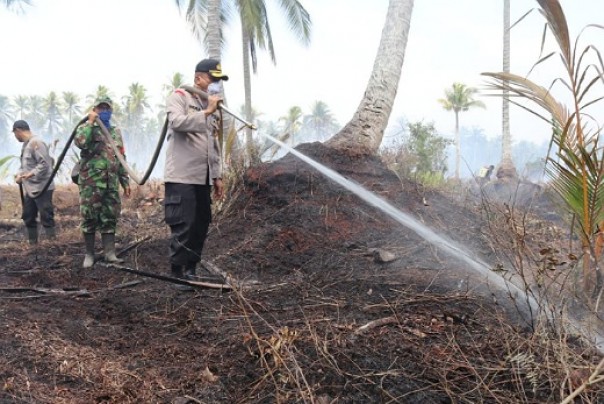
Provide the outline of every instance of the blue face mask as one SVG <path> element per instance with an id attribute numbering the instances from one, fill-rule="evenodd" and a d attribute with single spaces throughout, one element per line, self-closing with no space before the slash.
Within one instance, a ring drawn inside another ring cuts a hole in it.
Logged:
<path id="1" fill-rule="evenodd" d="M 100 120 L 102 121 L 106 128 L 108 128 L 110 127 L 110 122 L 112 114 L 112 111 L 110 110 L 103 110 L 105 111 L 100 111 L 98 115 Z"/>
<path id="2" fill-rule="evenodd" d="M 207 93 L 210 95 L 219 94 L 221 93 L 222 87 L 221 81 L 217 81 L 219 82 L 213 82 L 209 84 Z"/>

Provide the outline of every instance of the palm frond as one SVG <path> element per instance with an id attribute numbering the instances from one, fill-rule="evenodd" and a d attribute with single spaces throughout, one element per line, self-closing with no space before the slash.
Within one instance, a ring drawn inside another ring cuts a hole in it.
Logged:
<path id="1" fill-rule="evenodd" d="M 558 147 L 557 160 L 550 158 L 546 169 L 549 175 L 556 180 L 551 183 L 554 189 L 563 197 L 569 209 L 580 218 L 587 218 L 587 220 L 578 220 L 586 237 L 591 237 L 586 231 L 593 229 L 604 220 L 604 163 L 599 157 L 601 151 L 597 144 L 597 137 L 592 138 L 587 147 L 580 145 L 576 146 L 572 152 L 561 143 L 562 136 L 554 136 L 554 141 Z M 587 204 L 582 198 L 587 195 Z M 587 193 L 583 192 L 586 183 Z M 587 206 L 587 212 L 584 211 Z"/>
<path id="2" fill-rule="evenodd" d="M 263 3 L 262 8 L 263 6 L 262 14 L 264 17 L 263 32 L 265 39 L 265 44 L 271 58 L 272 63 L 276 65 L 276 55 L 274 47 L 273 39 L 271 30 L 268 17 L 268 13 Z"/>
<path id="3" fill-rule="evenodd" d="M 531 9 L 528 11 L 512 24 L 509 29 L 511 30 L 512 29 L 528 16 L 528 15 L 534 11 L 534 9 Z"/>
<path id="4" fill-rule="evenodd" d="M 10 166 L 12 162 L 13 161 L 18 159 L 18 157 L 13 155 L 9 155 L 2 158 L 0 158 L 0 179 L 5 179 L 8 174 Z"/>
<path id="5" fill-rule="evenodd" d="M 553 97 L 548 89 L 538 85 L 526 78 L 512 73 L 498 72 L 499 73 L 490 72 L 486 72 L 481 74 L 496 80 L 486 85 L 490 88 L 498 90 L 506 90 L 511 93 L 527 99 L 535 103 L 542 108 L 547 111 L 560 126 L 566 126 L 569 120 L 570 114 L 567 108 Z"/>
<path id="6" fill-rule="evenodd" d="M 594 76 L 596 77 L 591 78 L 588 82 L 586 86 L 582 91 L 578 91 L 577 98 L 580 105 L 584 98 L 588 93 L 593 86 L 595 84 L 600 81 L 599 75 Z M 594 65 L 591 65 L 586 68 L 584 73 L 581 77 L 578 88 L 583 87 L 584 82 L 587 78 L 588 69 Z M 582 105 L 581 109 L 585 109 L 586 105 Z M 594 102 L 589 102 L 592 103 Z"/>
<path id="7" fill-rule="evenodd" d="M 569 32 L 566 18 L 558 0 L 537 0 L 541 7 L 540 12 L 544 15 L 551 30 L 558 44 L 562 55 L 566 61 L 568 66 L 572 66 L 572 60 L 571 45 L 569 37 Z"/>
<path id="8" fill-rule="evenodd" d="M 297 37 L 305 46 L 309 46 L 311 37 L 310 34 L 312 25 L 310 15 L 298 0 L 280 0 L 282 9 L 285 11 L 290 27 Z"/>
<path id="9" fill-rule="evenodd" d="M 531 68 L 529 71 L 528 75 L 530 75 L 535 68 L 542 63 L 546 61 L 551 57 L 556 54 L 555 52 L 551 52 L 545 56 L 541 57 Z"/>

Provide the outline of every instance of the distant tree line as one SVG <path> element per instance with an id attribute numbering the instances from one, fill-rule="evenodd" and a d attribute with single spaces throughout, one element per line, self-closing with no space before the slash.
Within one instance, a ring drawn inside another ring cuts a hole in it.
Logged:
<path id="1" fill-rule="evenodd" d="M 387 154 L 386 161 L 394 164 L 399 174 L 426 182 L 434 183 L 455 175 L 452 169 L 456 167 L 458 144 L 460 160 L 460 177 L 465 179 L 474 177 L 481 168 L 492 164 L 496 166 L 501 161 L 502 147 L 501 137 L 487 137 L 482 128 L 476 127 L 471 128 L 459 127 L 459 144 L 453 139 L 443 136 L 436 131 L 433 123 L 418 122 L 410 123 L 401 117 L 397 122 L 389 127 L 382 150 L 382 155 Z M 540 144 L 527 141 L 522 141 L 512 145 L 512 156 L 514 164 L 518 169 L 519 176 L 531 181 L 538 182 L 543 180 L 544 164 L 547 153 L 547 142 Z"/>
<path id="2" fill-rule="evenodd" d="M 3 145 L 0 157 L 18 154 L 20 147 L 11 132 L 13 121 L 23 118 L 31 125 L 32 131 L 50 144 L 55 155 L 59 153 L 78 122 L 88 113 L 97 97 L 108 96 L 114 100 L 114 122 L 121 128 L 125 140 L 128 159 L 136 169 L 145 170 L 152 154 L 165 119 L 165 97 L 184 83 L 182 74 L 176 73 L 167 84 L 163 85 L 161 103 L 152 106 L 147 88 L 138 83 L 132 83 L 128 88 L 127 93 L 121 96 L 107 87 L 100 84 L 93 93 L 82 96 L 70 91 L 60 92 L 52 91 L 46 95 L 18 95 L 11 98 L 0 94 L 0 140 Z M 285 138 L 287 144 L 294 146 L 302 142 L 323 141 L 332 136 L 340 127 L 329 107 L 325 102 L 318 100 L 311 105 L 306 113 L 298 106 L 291 107 L 276 121 L 264 120 L 261 112 L 253 111 L 253 121 L 259 128 L 258 132 L 264 132 L 279 138 Z M 161 159 L 154 174 L 161 175 L 162 164 Z M 254 136 L 260 143 L 266 143 L 257 132 Z M 275 153 L 265 153 L 265 159 L 275 155 Z M 269 150 L 273 145 L 265 145 L 264 150 Z"/>
<path id="3" fill-rule="evenodd" d="M 475 175 L 480 168 L 491 164 L 496 166 L 501 163 L 502 149 L 502 140 L 501 136 L 493 137 L 487 137 L 482 128 L 475 127 L 471 128 L 464 127 L 460 129 L 461 147 L 461 160 L 460 175 L 463 179 Z M 539 144 L 532 142 L 523 140 L 512 144 L 511 154 L 514 165 L 517 168 L 519 177 L 538 182 L 542 180 L 544 162 L 547 155 L 547 149 L 548 145 L 546 141 Z M 449 157 L 448 164 L 454 166 L 454 160 Z"/>

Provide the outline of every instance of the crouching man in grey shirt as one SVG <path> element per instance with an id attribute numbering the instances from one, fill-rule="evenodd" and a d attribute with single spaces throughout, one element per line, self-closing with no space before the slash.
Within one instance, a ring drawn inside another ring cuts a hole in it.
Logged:
<path id="1" fill-rule="evenodd" d="M 23 144 L 20 161 L 21 165 L 14 180 L 22 187 L 23 203 L 22 218 L 27 228 L 29 243 L 36 244 L 38 240 L 38 230 L 37 217 L 39 212 L 42 225 L 48 238 L 52 239 L 56 236 L 52 197 L 55 183 L 50 184 L 44 192 L 42 192 L 52 173 L 52 160 L 50 156 L 48 146 L 38 137 L 31 132 L 28 123 L 22 120 L 18 120 L 13 125 L 13 132 L 17 140 Z"/>

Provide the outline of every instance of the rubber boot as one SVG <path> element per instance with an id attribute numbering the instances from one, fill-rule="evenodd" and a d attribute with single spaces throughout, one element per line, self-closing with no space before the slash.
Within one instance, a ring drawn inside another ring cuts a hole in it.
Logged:
<path id="1" fill-rule="evenodd" d="M 52 240 L 56 239 L 56 231 L 55 227 L 46 227 L 45 230 L 45 234 L 47 238 L 47 239 Z"/>
<path id="2" fill-rule="evenodd" d="M 95 233 L 84 233 L 85 247 L 86 252 L 84 261 L 82 267 L 86 269 L 92 268 L 94 264 L 95 252 Z"/>
<path id="3" fill-rule="evenodd" d="M 191 263 L 191 262 L 186 264 L 184 271 L 184 277 L 186 280 L 190 280 L 195 281 L 196 279 L 196 267 L 197 263 Z"/>
<path id="4" fill-rule="evenodd" d="M 38 243 L 38 228 L 36 227 L 27 227 L 28 238 L 29 244 L 33 245 Z"/>
<path id="5" fill-rule="evenodd" d="M 183 278 L 183 266 L 174 264 L 171 264 L 171 276 L 177 278 Z"/>
<path id="6" fill-rule="evenodd" d="M 171 274 L 173 277 L 185 280 L 189 280 L 185 277 L 183 270 L 183 266 L 181 265 L 172 264 L 171 267 Z M 175 284 L 173 286 L 176 290 L 181 291 L 192 291 L 195 289 L 192 287 L 187 285 Z"/>
<path id="7" fill-rule="evenodd" d="M 122 263 L 125 261 L 117 257 L 115 251 L 115 233 L 103 233 L 101 235 L 104 253 L 104 258 L 106 262 L 113 263 Z"/>

